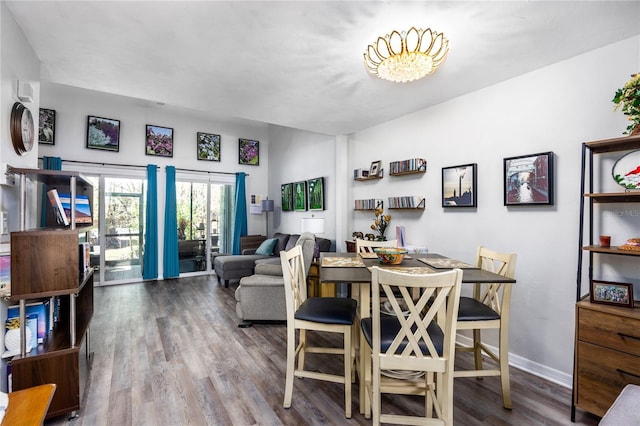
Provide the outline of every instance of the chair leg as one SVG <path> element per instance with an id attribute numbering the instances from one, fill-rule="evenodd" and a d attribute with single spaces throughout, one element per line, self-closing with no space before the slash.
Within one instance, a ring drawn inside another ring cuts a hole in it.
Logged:
<path id="1" fill-rule="evenodd" d="M 306 329 L 299 329 L 299 341 L 300 349 L 298 355 L 298 360 L 297 369 L 300 371 L 304 371 L 305 369 L 306 341 Z"/>
<path id="2" fill-rule="evenodd" d="M 343 339 L 344 341 L 344 375 L 345 397 L 345 414 L 346 418 L 351 418 L 352 413 L 351 394 L 352 365 L 351 359 L 352 347 L 352 326 L 345 326 Z"/>
<path id="3" fill-rule="evenodd" d="M 478 329 L 473 329 L 473 346 L 474 350 L 475 368 L 477 370 L 482 370 L 483 368 L 482 354 L 481 341 L 481 331 Z"/>
<path id="4" fill-rule="evenodd" d="M 292 400 L 293 384 L 295 364 L 295 350 L 296 346 L 295 337 L 295 329 L 292 327 L 287 327 L 287 349 L 286 372 L 285 390 L 283 408 L 290 408 Z"/>
<path id="5" fill-rule="evenodd" d="M 501 381 L 503 403 L 503 407 L 507 409 L 512 409 L 512 404 L 510 390 L 510 381 L 508 355 L 508 328 L 503 325 L 500 330 L 499 364 Z"/>

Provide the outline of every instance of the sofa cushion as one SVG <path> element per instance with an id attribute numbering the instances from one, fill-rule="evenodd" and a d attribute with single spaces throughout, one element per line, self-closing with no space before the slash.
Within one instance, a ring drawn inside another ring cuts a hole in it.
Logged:
<path id="1" fill-rule="evenodd" d="M 256 255 L 270 256 L 274 253 L 274 248 L 278 241 L 276 238 L 272 238 L 266 240 L 262 242 L 255 252 Z"/>
<path id="2" fill-rule="evenodd" d="M 288 240 L 286 244 L 285 251 L 289 251 L 290 250 L 297 244 L 300 237 L 300 235 L 298 234 L 291 234 L 288 239 Z"/>
<path id="3" fill-rule="evenodd" d="M 280 253 L 280 251 L 285 250 L 288 241 L 290 236 L 289 234 L 278 233 L 274 233 L 274 238 L 278 241 L 274 248 L 273 254 L 278 257 Z"/>

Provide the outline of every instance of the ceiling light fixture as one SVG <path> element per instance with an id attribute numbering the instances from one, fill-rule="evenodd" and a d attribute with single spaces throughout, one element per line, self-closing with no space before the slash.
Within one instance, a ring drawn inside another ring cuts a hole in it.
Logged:
<path id="1" fill-rule="evenodd" d="M 368 46 L 364 54 L 365 65 L 372 74 L 384 79 L 396 82 L 408 82 L 416 80 L 434 72 L 445 59 L 448 52 L 448 41 L 443 34 L 433 31 L 429 28 L 425 30 L 412 27 L 407 31 L 399 32 L 395 30 L 383 37 L 379 37 L 375 43 Z"/>

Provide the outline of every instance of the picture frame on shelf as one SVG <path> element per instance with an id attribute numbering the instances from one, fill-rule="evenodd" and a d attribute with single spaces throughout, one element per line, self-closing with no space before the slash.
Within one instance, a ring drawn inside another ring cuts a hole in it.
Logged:
<path id="1" fill-rule="evenodd" d="M 306 181 L 301 181 L 299 182 L 293 182 L 293 205 L 294 211 L 307 211 L 307 202 Z"/>
<path id="2" fill-rule="evenodd" d="M 308 210 L 324 210 L 324 180 L 323 176 L 318 178 L 310 179 L 307 181 L 308 201 Z"/>
<path id="3" fill-rule="evenodd" d="M 173 128 L 164 127 L 155 125 L 150 125 L 146 124 L 146 148 L 145 153 L 146 155 L 166 157 L 173 157 L 173 145 L 174 139 L 173 132 Z"/>
<path id="4" fill-rule="evenodd" d="M 55 145 L 55 117 L 56 113 L 55 110 L 50 109 L 40 108 L 39 111 L 39 118 L 38 141 L 39 144 L 48 145 Z"/>
<path id="5" fill-rule="evenodd" d="M 610 281 L 596 280 L 591 280 L 590 297 L 590 302 L 595 303 L 613 305 L 632 308 L 634 307 L 633 286 L 631 283 L 623 283 Z"/>
<path id="6" fill-rule="evenodd" d="M 87 121 L 87 136 L 86 147 L 89 149 L 96 149 L 108 151 L 119 152 L 120 120 L 94 116 L 89 115 Z"/>
<path id="7" fill-rule="evenodd" d="M 220 148 L 221 139 L 220 135 L 207 133 L 203 132 L 197 132 L 197 159 L 200 160 L 217 161 L 221 161 Z"/>
<path id="8" fill-rule="evenodd" d="M 378 176 L 379 172 L 380 172 L 381 162 L 382 161 L 378 160 L 371 163 L 368 175 L 368 177 L 373 177 Z"/>
<path id="9" fill-rule="evenodd" d="M 293 184 L 291 183 L 281 184 L 281 208 L 283 212 L 288 211 L 293 211 Z"/>
<path id="10" fill-rule="evenodd" d="M 448 208 L 465 207 L 477 207 L 477 163 L 473 163 L 463 165 L 447 167 L 442 168 L 442 207 Z"/>
<path id="11" fill-rule="evenodd" d="M 543 152 L 535 154 L 504 158 L 504 174 L 503 178 L 504 188 L 504 206 L 525 205 L 554 205 L 554 156 L 553 152 Z"/>
<path id="12" fill-rule="evenodd" d="M 239 164 L 244 165 L 252 165 L 259 166 L 259 141 L 247 139 L 239 138 Z"/>

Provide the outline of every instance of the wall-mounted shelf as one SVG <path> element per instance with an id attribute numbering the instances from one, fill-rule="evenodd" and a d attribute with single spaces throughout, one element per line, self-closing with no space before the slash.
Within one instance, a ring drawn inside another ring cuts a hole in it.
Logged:
<path id="1" fill-rule="evenodd" d="M 421 197 L 411 196 L 403 196 L 399 197 L 388 197 L 388 209 L 392 209 L 397 210 L 402 209 L 425 210 L 425 198 Z"/>
<path id="2" fill-rule="evenodd" d="M 422 174 L 426 173 L 427 164 L 425 159 L 419 158 L 412 159 L 399 161 L 390 162 L 389 165 L 390 176 L 398 176 L 418 174 Z"/>
<path id="3" fill-rule="evenodd" d="M 355 200 L 354 206 L 354 210 L 359 211 L 372 211 L 378 208 L 383 208 L 384 204 L 383 205 L 383 200 L 379 199 L 364 199 L 360 200 Z"/>

